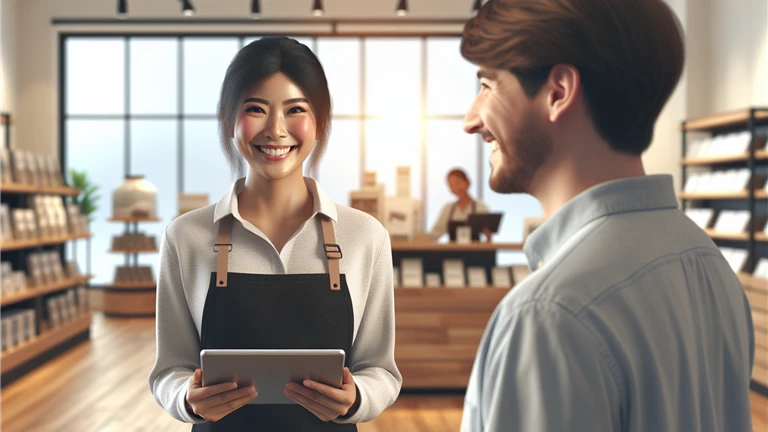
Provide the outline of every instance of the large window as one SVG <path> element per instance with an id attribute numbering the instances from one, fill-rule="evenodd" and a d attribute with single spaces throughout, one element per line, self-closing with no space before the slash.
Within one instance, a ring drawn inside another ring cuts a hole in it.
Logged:
<path id="1" fill-rule="evenodd" d="M 111 216 L 111 194 L 127 174 L 144 176 L 158 188 L 159 223 L 140 225 L 140 230 L 159 239 L 165 227 L 177 214 L 177 193 L 207 193 L 211 204 L 218 200 L 234 179 L 220 149 L 215 112 L 222 79 L 229 63 L 240 48 L 259 36 L 192 36 L 65 36 L 62 55 L 64 76 L 63 123 L 62 143 L 68 167 L 84 170 L 100 185 L 101 202 L 93 226 L 91 266 L 95 284 L 110 283 L 123 256 L 107 254 L 113 237 L 123 232 L 123 225 L 106 222 Z M 478 88 L 474 67 L 459 56 L 459 38 L 378 38 L 306 37 L 297 39 L 315 51 L 325 69 L 333 101 L 333 120 L 329 146 L 316 174 L 326 192 L 337 202 L 349 205 L 349 192 L 359 188 L 363 171 L 376 171 L 379 181 L 386 185 L 388 195 L 395 195 L 396 166 L 411 166 L 411 194 L 424 202 L 424 228 L 429 230 L 442 206 L 452 200 L 444 175 L 453 167 L 462 167 L 472 179 L 472 195 L 486 201 L 493 211 L 505 211 L 501 240 L 520 241 L 523 216 L 541 214 L 536 201 L 525 196 L 498 196 L 487 188 L 487 149 L 482 149 L 479 140 L 462 132 L 462 119 Z M 140 257 L 140 263 L 155 265 L 157 254 Z M 85 263 L 85 250 L 78 250 L 78 262 Z"/>

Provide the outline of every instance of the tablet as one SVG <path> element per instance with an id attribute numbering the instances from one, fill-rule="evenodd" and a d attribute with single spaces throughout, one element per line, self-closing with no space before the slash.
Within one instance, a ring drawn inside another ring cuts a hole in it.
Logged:
<path id="1" fill-rule="evenodd" d="M 467 225 L 471 226 L 474 233 L 481 233 L 486 227 L 493 233 L 497 233 L 503 213 L 473 213 L 468 216 L 467 221 Z"/>
<path id="2" fill-rule="evenodd" d="M 250 404 L 296 404 L 284 394 L 286 383 L 290 381 L 301 384 L 306 378 L 341 389 L 345 355 L 344 350 L 330 349 L 291 349 L 285 350 L 237 349 L 233 350 L 219 349 L 207 349 L 201 351 L 202 385 L 208 386 L 226 382 L 237 382 L 239 387 L 246 387 L 252 385 L 256 388 L 258 395 Z"/>

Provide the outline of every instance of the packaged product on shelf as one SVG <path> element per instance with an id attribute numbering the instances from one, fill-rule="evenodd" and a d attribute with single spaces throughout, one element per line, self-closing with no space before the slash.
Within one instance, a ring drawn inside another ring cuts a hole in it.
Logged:
<path id="1" fill-rule="evenodd" d="M 424 283 L 423 278 L 423 264 L 421 258 L 405 258 L 401 259 L 402 283 L 403 288 L 422 288 Z"/>
<path id="2" fill-rule="evenodd" d="M 1 319 L 2 323 L 2 341 L 3 349 L 7 351 L 15 347 L 14 339 L 13 320 L 9 317 L 5 317 Z"/>
<path id="3" fill-rule="evenodd" d="M 0 149 L 0 180 L 4 183 L 9 183 L 13 182 L 13 176 L 11 163 L 10 152 L 6 146 L 2 146 Z"/>
<path id="4" fill-rule="evenodd" d="M 7 350 L 7 345 L 8 339 L 6 336 L 5 330 L 6 326 L 6 320 L 7 319 L 4 318 L 0 319 L 0 351 L 4 351 L 3 352 Z"/>
<path id="5" fill-rule="evenodd" d="M 32 209 L 25 209 L 24 213 L 26 217 L 25 218 L 26 227 L 29 234 L 29 238 L 34 239 L 39 239 L 40 237 L 38 225 L 36 219 L 36 215 Z"/>
<path id="6" fill-rule="evenodd" d="M 55 297 L 48 297 L 46 304 L 47 304 L 49 321 L 51 328 L 55 328 L 61 325 L 62 321 L 61 320 L 61 314 L 59 309 L 58 302 Z"/>
<path id="7" fill-rule="evenodd" d="M 71 321 L 74 317 L 71 313 L 71 309 L 69 307 L 67 300 L 66 295 L 61 294 L 56 296 L 58 301 L 60 310 L 62 314 L 62 321 L 67 322 Z"/>
<path id="8" fill-rule="evenodd" d="M 81 314 L 89 311 L 90 306 L 89 297 L 89 293 L 88 289 L 84 286 L 80 286 L 76 288 L 77 294 L 77 299 L 78 309 Z"/>
<path id="9" fill-rule="evenodd" d="M 508 288 L 512 287 L 511 274 L 511 269 L 508 267 L 494 267 L 492 270 L 492 283 L 494 287 L 499 288 Z"/>
<path id="10" fill-rule="evenodd" d="M 26 274 L 22 271 L 15 271 L 12 273 L 13 281 L 13 285 L 14 293 L 24 291 L 28 289 Z"/>
<path id="11" fill-rule="evenodd" d="M 29 174 L 30 184 L 37 185 L 41 185 L 41 181 L 42 181 L 37 162 L 37 154 L 30 152 L 26 153 L 27 157 L 27 165 Z"/>
<path id="12" fill-rule="evenodd" d="M 11 220 L 11 215 L 9 207 L 7 204 L 0 204 L 0 240 L 5 241 L 10 241 L 14 238 L 13 234 L 13 230 Z"/>
<path id="13" fill-rule="evenodd" d="M 484 267 L 476 266 L 470 266 L 467 270 L 469 286 L 473 288 L 486 288 L 488 283 L 487 282 L 487 278 L 486 271 Z"/>
<path id="14" fill-rule="evenodd" d="M 25 325 L 24 326 L 24 340 L 29 340 L 34 338 L 37 334 L 37 329 L 35 325 L 35 309 L 27 309 L 23 312 Z"/>
<path id="15" fill-rule="evenodd" d="M 41 183 L 47 186 L 54 186 L 55 184 L 53 177 L 53 174 L 50 169 L 49 159 L 49 155 L 39 154 L 37 159 L 37 163 L 38 169 L 40 173 Z"/>
<path id="16" fill-rule="evenodd" d="M 58 251 L 54 251 L 50 253 L 49 260 L 51 264 L 56 281 L 63 281 L 66 277 L 60 253 Z"/>
<path id="17" fill-rule="evenodd" d="M 11 263 L 7 261 L 0 263 L 0 285 L 1 295 L 5 296 L 12 293 L 15 282 L 13 279 L 13 271 Z"/>
<path id="18" fill-rule="evenodd" d="M 16 209 L 11 210 L 13 223 L 14 238 L 18 240 L 25 240 L 29 238 L 29 234 L 27 229 L 26 216 L 26 209 Z"/>
<path id="19" fill-rule="evenodd" d="M 464 264 L 463 260 L 459 259 L 447 259 L 443 261 L 443 274 L 445 286 L 449 288 L 462 288 L 466 286 Z"/>
<path id="20" fill-rule="evenodd" d="M 76 289 L 72 289 L 68 290 L 67 295 L 67 299 L 70 310 L 70 314 L 73 316 L 78 316 L 80 313 L 79 307 L 76 294 Z"/>
<path id="21" fill-rule="evenodd" d="M 23 311 L 14 311 L 14 315 L 13 315 L 16 345 L 20 345 L 26 341 L 25 336 L 25 316 Z"/>
<path id="22" fill-rule="evenodd" d="M 27 185 L 30 184 L 28 177 L 27 158 L 25 152 L 18 150 L 14 150 L 10 152 L 13 170 L 13 179 L 15 183 Z"/>
<path id="23" fill-rule="evenodd" d="M 395 288 L 401 287 L 400 286 L 401 282 L 400 281 L 400 268 L 394 265 L 393 270 L 393 284 Z"/>
<path id="24" fill-rule="evenodd" d="M 440 274 L 436 273 L 426 273 L 425 276 L 426 287 L 436 288 L 441 286 L 441 283 Z"/>

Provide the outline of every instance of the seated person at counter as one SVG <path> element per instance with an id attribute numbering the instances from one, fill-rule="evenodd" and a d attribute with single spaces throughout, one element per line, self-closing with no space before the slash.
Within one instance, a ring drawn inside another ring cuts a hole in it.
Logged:
<path id="1" fill-rule="evenodd" d="M 450 170 L 447 176 L 447 182 L 451 191 L 459 200 L 447 203 L 444 205 L 438 218 L 431 230 L 426 236 L 422 236 L 421 239 L 434 241 L 441 237 L 443 234 L 448 233 L 451 241 L 455 241 L 456 237 L 456 228 L 465 224 L 470 214 L 479 213 L 488 213 L 489 210 L 486 204 L 479 200 L 474 200 L 469 194 L 470 180 L 464 171 L 458 168 Z M 478 240 L 479 236 L 473 232 L 473 240 Z"/>

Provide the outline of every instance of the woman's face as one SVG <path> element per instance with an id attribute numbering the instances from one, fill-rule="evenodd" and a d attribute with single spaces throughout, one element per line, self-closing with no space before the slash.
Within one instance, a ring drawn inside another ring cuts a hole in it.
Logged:
<path id="1" fill-rule="evenodd" d="M 234 137 L 239 152 L 248 163 L 253 173 L 269 180 L 279 180 L 298 170 L 302 172 L 302 164 L 312 151 L 316 135 L 316 121 L 310 105 L 300 88 L 283 73 L 278 72 L 264 80 L 246 94 L 235 124 Z"/>
<path id="2" fill-rule="evenodd" d="M 460 196 L 467 192 L 469 187 L 469 182 L 457 175 L 450 175 L 448 179 L 448 184 L 451 191 L 455 196 Z"/>

